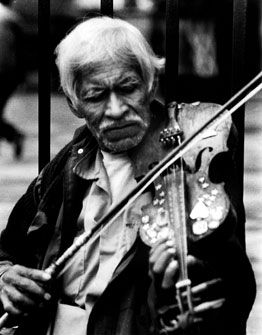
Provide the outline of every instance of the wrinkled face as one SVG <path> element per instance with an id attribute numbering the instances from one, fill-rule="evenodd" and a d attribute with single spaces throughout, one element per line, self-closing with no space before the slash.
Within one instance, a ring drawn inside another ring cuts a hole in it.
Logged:
<path id="1" fill-rule="evenodd" d="M 114 153 L 126 151 L 138 145 L 143 139 L 150 125 L 150 118 L 149 105 L 150 101 L 146 86 L 139 75 L 131 68 L 121 64 L 112 63 L 97 67 L 90 73 L 82 78 L 78 95 L 80 99 L 79 110 L 81 117 L 85 118 L 88 127 L 96 138 L 101 149 Z"/>

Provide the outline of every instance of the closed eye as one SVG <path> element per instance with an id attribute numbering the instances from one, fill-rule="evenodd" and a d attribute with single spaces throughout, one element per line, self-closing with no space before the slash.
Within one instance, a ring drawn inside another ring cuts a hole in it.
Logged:
<path id="1" fill-rule="evenodd" d="M 103 99 L 103 98 L 106 94 L 106 90 L 102 89 L 90 89 L 82 93 L 81 96 L 81 100 L 87 102 L 97 102 Z"/>
<path id="2" fill-rule="evenodd" d="M 129 94 L 133 93 L 138 87 L 138 85 L 134 85 L 135 84 L 131 85 L 127 85 L 121 86 L 117 88 L 117 91 L 121 92 L 119 93 Z"/>
<path id="3" fill-rule="evenodd" d="M 132 93 L 140 87 L 141 83 L 139 80 L 133 79 L 135 80 L 129 80 L 125 82 L 119 83 L 116 88 L 117 91 L 121 93 L 131 94 Z"/>

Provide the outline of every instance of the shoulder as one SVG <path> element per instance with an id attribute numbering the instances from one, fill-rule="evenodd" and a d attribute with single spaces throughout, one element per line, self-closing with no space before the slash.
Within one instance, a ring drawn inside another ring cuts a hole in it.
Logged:
<path id="1" fill-rule="evenodd" d="M 66 161 L 72 152 L 73 147 L 86 138 L 87 134 L 87 128 L 85 125 L 76 129 L 73 136 L 73 139 L 68 143 L 60 150 L 58 152 L 55 156 L 50 162 L 47 166 L 47 167 L 56 169 L 60 167 L 61 164 L 63 166 Z"/>
<path id="2" fill-rule="evenodd" d="M 39 198 L 44 194 L 47 187 L 58 177 L 62 175 L 66 165 L 73 152 L 74 146 L 77 146 L 81 141 L 85 140 L 88 132 L 86 126 L 82 126 L 76 129 L 72 140 L 64 146 L 46 166 L 42 170 L 38 176 L 36 180 L 35 188 Z"/>
<path id="3" fill-rule="evenodd" d="M 71 153 L 72 147 L 72 142 L 69 142 L 64 148 L 59 151 L 56 155 L 41 171 L 36 180 L 35 187 L 35 191 L 36 197 L 39 201 L 42 197 L 46 190 L 53 182 L 58 176 L 62 174 L 63 170 L 68 159 Z"/>

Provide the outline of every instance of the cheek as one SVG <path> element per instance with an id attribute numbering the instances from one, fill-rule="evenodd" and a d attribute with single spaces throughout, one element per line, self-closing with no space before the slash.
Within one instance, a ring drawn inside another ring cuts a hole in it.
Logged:
<path id="1" fill-rule="evenodd" d="M 143 120 L 147 120 L 149 117 L 149 110 L 150 102 L 146 94 L 137 94 L 136 96 L 132 97 L 130 101 L 130 105 L 135 109 L 137 113 Z"/>
<path id="2" fill-rule="evenodd" d="M 149 106 L 150 102 L 148 95 L 144 92 L 138 92 L 129 96 L 125 99 L 127 103 L 135 109 L 139 111 L 144 109 L 144 108 Z"/>
<path id="3" fill-rule="evenodd" d="M 95 104 L 89 104 L 82 107 L 82 114 L 88 124 L 93 127 L 99 125 L 99 124 L 101 121 L 103 114 L 103 106 L 101 105 Z"/>

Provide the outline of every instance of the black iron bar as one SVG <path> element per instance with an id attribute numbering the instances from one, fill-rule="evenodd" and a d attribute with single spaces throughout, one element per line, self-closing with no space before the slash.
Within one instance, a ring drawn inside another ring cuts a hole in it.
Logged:
<path id="1" fill-rule="evenodd" d="M 231 95 L 235 94 L 244 84 L 246 75 L 245 69 L 246 57 L 246 30 L 247 0 L 233 0 L 233 19 L 232 44 L 231 89 Z M 244 184 L 244 150 L 245 128 L 245 106 L 242 106 L 240 110 L 233 116 L 233 120 L 238 132 L 238 146 L 236 150 L 236 155 L 237 177 L 238 183 L 237 187 L 238 199 L 237 209 L 242 219 L 243 217 L 243 222 L 239 221 L 237 229 L 237 234 L 243 247 L 245 247 L 245 212 L 243 204 Z"/>
<path id="2" fill-rule="evenodd" d="M 113 0 L 101 0 L 101 14 L 111 17 L 113 17 Z"/>
<path id="3" fill-rule="evenodd" d="M 178 73 L 179 51 L 179 0 L 166 0 L 166 30 L 165 53 L 166 57 L 165 72 L 165 103 L 167 107 L 170 102 L 174 101 L 178 101 Z"/>
<path id="4" fill-rule="evenodd" d="M 39 172 L 50 160 L 50 119 L 51 121 L 50 112 L 51 114 L 50 105 L 51 107 L 50 100 L 51 97 L 50 92 L 51 87 L 50 82 L 51 75 L 50 72 L 51 57 L 50 50 L 50 0 L 45 0 L 43 1 L 38 1 L 38 62 L 39 66 L 38 73 L 38 148 L 39 152 L 38 159 L 38 164 Z"/>

